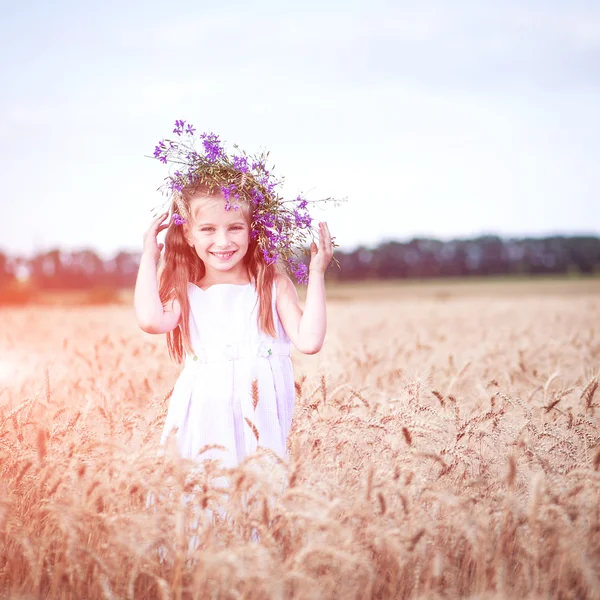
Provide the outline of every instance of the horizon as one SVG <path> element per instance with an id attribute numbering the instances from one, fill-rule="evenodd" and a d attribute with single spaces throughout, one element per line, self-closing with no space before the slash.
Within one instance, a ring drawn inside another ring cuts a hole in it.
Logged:
<path id="1" fill-rule="evenodd" d="M 583 232 L 565 234 L 559 233 L 517 236 L 504 236 L 491 233 L 484 233 L 472 236 L 442 239 L 438 237 L 424 236 L 417 236 L 405 239 L 383 239 L 373 245 L 361 244 L 351 247 L 338 247 L 335 252 L 341 252 L 345 254 L 351 254 L 361 250 L 374 251 L 387 244 L 396 244 L 405 245 L 417 241 L 432 241 L 444 244 L 472 242 L 487 238 L 497 238 L 504 244 L 513 242 L 538 241 L 549 239 L 578 239 L 585 238 L 600 240 L 600 234 Z M 120 253 L 134 254 L 142 252 L 142 248 L 119 248 L 106 254 L 91 246 L 74 248 L 55 246 L 32 253 L 26 253 L 10 252 L 0 245 L 0 254 L 10 259 L 31 260 L 37 256 L 56 251 L 62 254 L 72 254 L 80 252 L 93 252 L 104 261 L 109 261 L 115 258 Z"/>

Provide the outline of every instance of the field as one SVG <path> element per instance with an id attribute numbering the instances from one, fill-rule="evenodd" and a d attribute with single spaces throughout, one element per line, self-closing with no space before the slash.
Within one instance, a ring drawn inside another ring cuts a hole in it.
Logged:
<path id="1" fill-rule="evenodd" d="M 182 598 L 355 598 L 600 598 L 600 286 L 600 280 L 342 285 L 329 288 L 329 328 L 325 348 L 316 356 L 294 355 L 297 401 L 287 465 L 262 452 L 231 473 L 223 473 L 215 463 L 196 465 L 179 460 L 170 446 L 158 454 L 158 440 L 178 366 L 169 362 L 164 336 L 149 336 L 137 329 L 131 304 L 104 306 L 44 306 L 0 309 L 0 594 L 13 599 Z"/>

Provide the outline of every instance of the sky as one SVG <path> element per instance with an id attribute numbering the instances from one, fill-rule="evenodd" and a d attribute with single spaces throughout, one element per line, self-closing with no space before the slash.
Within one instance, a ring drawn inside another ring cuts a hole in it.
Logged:
<path id="1" fill-rule="evenodd" d="M 316 220 L 326 220 L 342 249 L 425 236 L 448 239 L 495 233 L 506 237 L 600 233 L 600 3 L 593 1 L 397 1 L 309 0 L 293 3 L 277 0 L 228 2 L 128 0 L 87 3 L 72 0 L 0 2 L 0 150 L 1 188 L 0 251 L 24 255 L 56 248 L 75 249 L 92 248 L 108 258 L 120 250 L 139 250 L 154 208 L 165 200 L 157 190 L 168 171 L 150 157 L 157 141 L 171 135 L 175 119 L 185 119 L 201 131 L 215 131 L 231 150 L 234 143 L 251 153 L 268 149 L 277 174 L 285 176 L 285 196 L 348 198 L 341 207 L 312 211 Z"/>

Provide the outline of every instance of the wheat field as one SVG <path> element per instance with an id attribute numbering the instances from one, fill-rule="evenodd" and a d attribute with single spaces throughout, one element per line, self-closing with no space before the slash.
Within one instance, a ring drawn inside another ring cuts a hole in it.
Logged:
<path id="1" fill-rule="evenodd" d="M 169 362 L 164 336 L 150 336 L 137 329 L 131 304 L 107 306 L 43 306 L 0 309 L 0 595 L 16 599 L 171 599 L 556 598 L 600 598 L 600 390 L 600 280 L 587 281 L 337 286 L 329 289 L 329 329 L 324 349 L 317 356 L 294 355 L 297 401 L 287 463 L 261 451 L 231 473 L 210 462 L 196 464 L 178 459 L 172 443 L 159 453 L 158 440 L 179 367 Z"/>

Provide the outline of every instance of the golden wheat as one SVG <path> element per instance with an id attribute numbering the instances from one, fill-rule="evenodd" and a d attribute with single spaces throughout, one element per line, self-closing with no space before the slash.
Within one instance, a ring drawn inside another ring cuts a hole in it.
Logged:
<path id="1" fill-rule="evenodd" d="M 157 444 L 178 368 L 168 362 L 165 340 L 138 332 L 129 307 L 29 308 L 1 311 L 0 360 L 12 361 L 12 378 L 0 381 L 0 589 L 10 598 L 261 598 L 600 598 L 600 425 L 596 417 L 600 351 L 594 323 L 600 323 L 598 295 L 537 294 L 533 285 L 526 294 L 462 293 L 345 296 L 330 303 L 330 327 L 325 348 L 317 357 L 294 356 L 297 400 L 287 463 L 263 449 L 230 472 L 212 460 L 198 464 L 177 458 L 172 437 L 160 453 Z M 253 405 L 259 402 L 258 385 L 252 384 Z"/>

